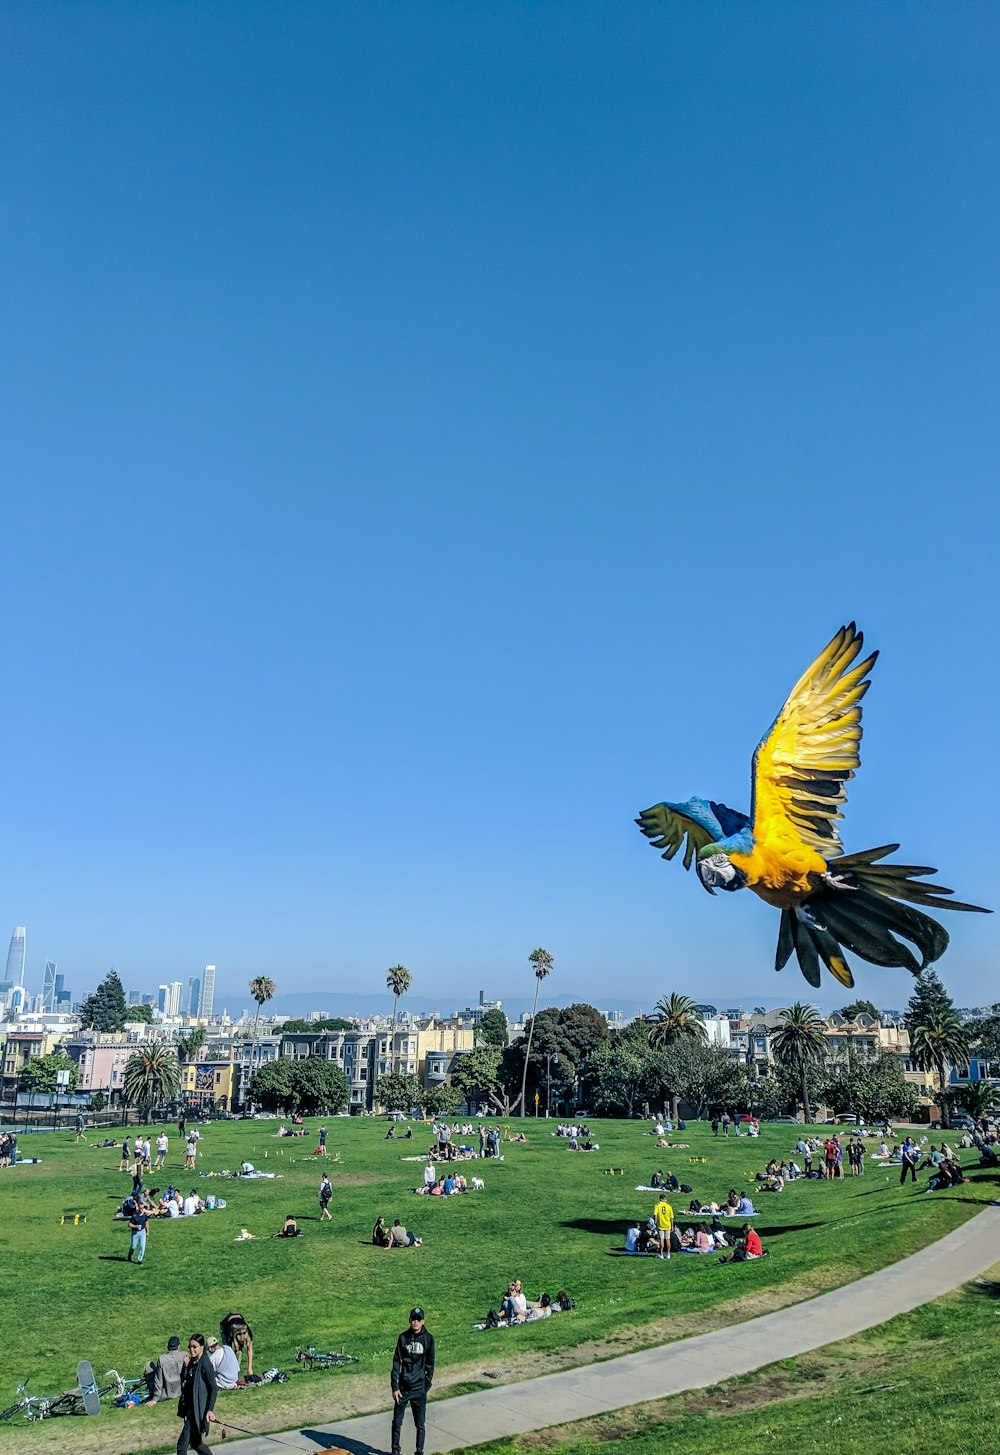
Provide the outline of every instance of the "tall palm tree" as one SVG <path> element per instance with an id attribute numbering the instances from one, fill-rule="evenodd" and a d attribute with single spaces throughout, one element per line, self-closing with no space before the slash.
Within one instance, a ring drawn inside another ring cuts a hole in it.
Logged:
<path id="1" fill-rule="evenodd" d="M 178 1059 L 174 1050 L 157 1043 L 133 1051 L 126 1063 L 123 1081 L 123 1095 L 127 1104 L 139 1107 L 145 1112 L 161 1102 L 176 1096 L 179 1087 L 180 1075 Z"/>
<path id="2" fill-rule="evenodd" d="M 404 965 L 398 964 L 388 969 L 386 977 L 386 983 L 394 998 L 392 1037 L 390 1053 L 390 1070 L 396 1071 L 395 1042 L 399 999 L 409 990 L 413 982 L 413 975 Z"/>
<path id="3" fill-rule="evenodd" d="M 692 998 L 675 993 L 657 1000 L 650 1022 L 649 1039 L 651 1048 L 665 1052 L 686 1041 L 703 1045 L 707 1040 L 707 1030 Z M 678 1121 L 678 1095 L 671 1094 L 673 1120 Z"/>
<path id="4" fill-rule="evenodd" d="M 251 1051 L 248 1081 L 253 1078 L 258 1034 L 258 1028 L 261 1009 L 267 1003 L 274 998 L 276 991 L 276 983 L 269 977 L 262 974 L 251 979 L 249 983 L 249 990 L 257 1006 L 253 1025 Z"/>
<path id="5" fill-rule="evenodd" d="M 548 976 L 554 963 L 554 955 L 542 948 L 537 948 L 528 957 L 533 967 L 536 980 L 532 1014 L 529 1027 L 522 1077 L 522 1085 L 518 1104 L 520 1116 L 526 1115 L 526 1107 L 525 1103 L 527 1074 L 538 996 L 542 981 Z"/>
<path id="6" fill-rule="evenodd" d="M 805 1123 L 812 1121 L 808 1085 L 808 1068 L 822 1060 L 825 1054 L 824 1020 L 816 1009 L 806 1003 L 796 1002 L 780 1012 L 781 1025 L 771 1035 L 771 1044 L 777 1064 L 797 1072 L 800 1079 L 800 1093 Z"/>
<path id="7" fill-rule="evenodd" d="M 939 1103 L 943 1116 L 947 1086 L 948 1066 L 969 1061 L 970 1038 L 954 1010 L 943 1007 L 932 1011 L 926 1022 L 913 1028 L 910 1039 L 912 1056 L 922 1069 L 936 1072 L 939 1080 Z"/>

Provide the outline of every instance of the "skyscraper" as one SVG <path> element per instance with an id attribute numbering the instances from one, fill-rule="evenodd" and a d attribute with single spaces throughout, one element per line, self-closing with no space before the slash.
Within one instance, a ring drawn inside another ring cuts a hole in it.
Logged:
<path id="1" fill-rule="evenodd" d="M 171 1016 L 180 1016 L 181 1000 L 183 986 L 181 981 L 175 981 L 170 983 L 167 988 L 166 1007 L 166 1013 Z"/>
<path id="2" fill-rule="evenodd" d="M 216 969 L 216 965 L 206 965 L 204 970 L 199 1013 L 201 1018 L 211 1019 L 214 1006 L 214 992 Z"/>
<path id="3" fill-rule="evenodd" d="M 157 998 L 157 1008 L 162 1013 L 166 1013 L 167 1007 L 167 999 L 169 991 L 169 986 L 162 984 L 158 987 Z"/>
<path id="4" fill-rule="evenodd" d="M 46 960 L 43 973 L 42 1006 L 42 1012 L 55 1012 L 57 1000 L 56 993 L 57 967 L 54 961 Z"/>
<path id="5" fill-rule="evenodd" d="M 196 1019 L 200 1014 L 201 988 L 201 981 L 199 977 L 189 977 L 188 990 L 187 1017 Z"/>
<path id="6" fill-rule="evenodd" d="M 26 945 L 26 931 L 24 927 L 16 927 L 12 934 L 8 953 L 5 979 L 11 986 L 18 985 L 23 985 L 23 981 Z"/>

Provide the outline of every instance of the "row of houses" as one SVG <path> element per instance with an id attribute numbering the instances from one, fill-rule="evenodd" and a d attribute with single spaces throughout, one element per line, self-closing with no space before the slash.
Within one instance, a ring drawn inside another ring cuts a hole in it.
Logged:
<path id="1" fill-rule="evenodd" d="M 349 1030 L 266 1034 L 256 1038 L 228 1035 L 210 1038 L 192 1061 L 181 1066 L 180 1097 L 191 1103 L 226 1111 L 242 1105 L 241 1091 L 254 1071 L 276 1059 L 318 1056 L 339 1066 L 348 1081 L 349 1111 L 357 1114 L 375 1109 L 375 1084 L 392 1069 L 417 1076 L 422 1087 L 445 1085 L 457 1056 L 470 1052 L 474 1044 L 474 1028 L 458 1021 L 434 1021 L 397 1026 L 377 1024 Z M 0 1031 L 0 1096 L 12 1100 L 24 1069 L 33 1058 L 64 1051 L 79 1069 L 77 1092 L 91 1096 L 102 1094 L 112 1106 L 120 1099 L 128 1058 L 149 1041 L 164 1040 L 162 1028 L 138 1023 L 117 1034 L 69 1032 L 60 1028 Z"/>

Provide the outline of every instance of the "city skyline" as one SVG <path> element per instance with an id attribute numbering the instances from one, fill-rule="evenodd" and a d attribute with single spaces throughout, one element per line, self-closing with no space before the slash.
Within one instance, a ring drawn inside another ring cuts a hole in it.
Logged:
<path id="1" fill-rule="evenodd" d="M 54 962 L 77 993 L 113 963 L 142 990 L 218 969 L 218 1005 L 260 973 L 305 992 L 380 985 L 388 965 L 407 964 L 422 995 L 462 998 L 471 980 L 503 996 L 532 985 L 528 954 L 543 945 L 556 959 L 544 996 L 642 1001 L 696 987 L 723 1001 L 814 998 L 794 967 L 774 976 L 773 912 L 742 894 L 716 897 L 651 853 L 632 821 L 649 804 L 702 792 L 749 809 L 749 757 L 799 675 L 842 623 L 855 619 L 879 653 L 842 834 L 848 852 L 899 841 L 901 862 L 934 865 L 962 901 L 996 905 L 988 845 L 998 790 L 992 624 L 1000 611 L 995 387 L 1000 288 L 992 245 L 1000 224 L 996 123 L 997 8 L 582 6 L 548 0 L 525 6 L 68 7 L 40 0 L 0 15 L 0 101 L 7 224 L 0 237 L 7 552 L 4 663 L 23 715 L 0 855 L 1 910 Z M 940 974 L 960 1004 L 992 1000 L 998 917 L 953 915 Z M 857 994 L 898 1006 L 909 996 L 908 975 L 856 964 Z"/>

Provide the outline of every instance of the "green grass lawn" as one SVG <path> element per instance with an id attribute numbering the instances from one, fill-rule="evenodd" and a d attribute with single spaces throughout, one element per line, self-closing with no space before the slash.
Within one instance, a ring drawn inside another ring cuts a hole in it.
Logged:
<path id="1" fill-rule="evenodd" d="M 714 1138 L 705 1123 L 675 1137 L 690 1143 L 689 1151 L 659 1151 L 641 1122 L 592 1122 L 600 1151 L 573 1154 L 543 1121 L 525 1120 L 528 1145 L 504 1145 L 505 1161 L 466 1164 L 485 1179 L 486 1191 L 448 1200 L 412 1197 L 422 1164 L 400 1160 L 426 1147 L 421 1131 L 409 1143 L 384 1141 L 384 1122 L 333 1118 L 330 1130 L 333 1223 L 319 1224 L 314 1122 L 304 1140 L 278 1141 L 274 1122 L 217 1123 L 205 1128 L 198 1171 L 235 1167 L 244 1155 L 281 1180 L 244 1184 L 199 1176 L 194 1181 L 202 1195 L 222 1192 L 229 1209 L 191 1219 L 154 1222 L 143 1268 L 126 1263 L 128 1230 L 111 1216 L 130 1186 L 114 1152 L 75 1145 L 70 1132 L 23 1137 L 22 1153 L 43 1157 L 41 1166 L 0 1171 L 0 1243 L 7 1272 L 7 1316 L 0 1324 L 0 1403 L 13 1399 L 15 1384 L 30 1373 L 34 1392 L 53 1393 L 72 1385 L 78 1358 L 132 1375 L 176 1333 L 212 1332 L 232 1309 L 244 1313 L 255 1330 L 255 1367 L 289 1370 L 290 1383 L 222 1396 L 235 1421 L 263 1431 L 385 1406 L 390 1349 L 412 1303 L 422 1303 L 439 1344 L 439 1392 L 532 1374 L 657 1343 L 736 1320 L 848 1281 L 908 1254 L 951 1230 L 996 1194 L 996 1178 L 975 1171 L 965 1187 L 934 1196 L 898 1186 L 898 1172 L 868 1167 L 865 1179 L 791 1185 L 781 1196 L 764 1197 L 760 1231 L 773 1256 L 758 1264 L 722 1267 L 714 1258 L 678 1257 L 666 1262 L 617 1256 L 629 1217 L 650 1212 L 654 1198 L 632 1191 L 658 1167 L 674 1171 L 702 1197 L 718 1197 L 794 1144 L 795 1128 L 766 1125 L 759 1140 Z M 174 1411 L 159 1407 L 128 1414 L 111 1410 L 97 1420 L 0 1428 L 0 1451 L 53 1449 L 71 1439 L 74 1451 L 167 1448 L 176 1437 Z M 530 1296 L 564 1287 L 578 1300 L 577 1310 L 530 1327 L 488 1334 L 471 1331 L 514 1275 L 521 1277 Z M 370 1228 L 377 1213 L 400 1219 L 426 1240 L 421 1248 L 389 1253 L 370 1246 Z M 310 1342 L 358 1355 L 358 1366 L 328 1374 L 297 1372 L 296 1346 Z M 291 1243 L 269 1239 L 289 1210 L 300 1217 L 306 1236 Z M 187 1190 L 176 1134 L 163 1178 Z M 64 1211 L 86 1212 L 86 1225 L 58 1225 Z M 256 1235 L 252 1243 L 233 1242 L 242 1225 Z"/>
<path id="2" fill-rule="evenodd" d="M 940 1300 L 855 1337 L 705 1390 L 632 1407 L 597 1419 L 482 1446 L 483 1455 L 524 1455 L 541 1447 L 550 1455 L 591 1455 L 605 1443 L 614 1442 L 615 1455 L 656 1455 L 665 1450 L 683 1450 L 684 1455 L 717 1455 L 719 1449 L 791 1455 L 877 1455 L 887 1447 L 901 1455 L 924 1455 L 930 1448 L 958 1450 L 964 1455 L 993 1455 L 997 1448 L 995 1343 L 1000 1306 L 999 1267 L 991 1274 Z"/>

